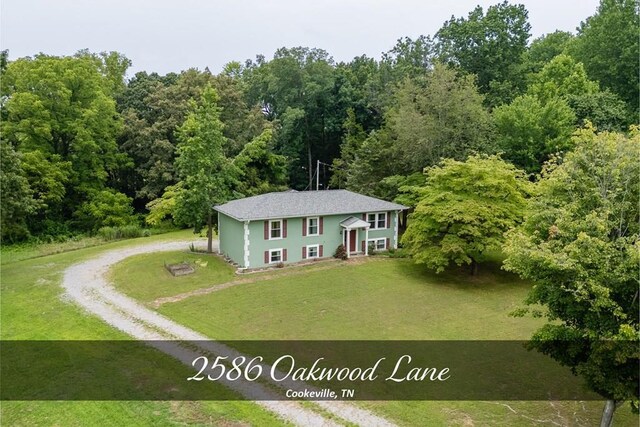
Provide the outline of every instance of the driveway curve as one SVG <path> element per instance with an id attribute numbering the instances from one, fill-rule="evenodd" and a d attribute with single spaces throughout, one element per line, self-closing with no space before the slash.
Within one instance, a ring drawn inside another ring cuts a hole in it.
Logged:
<path id="1" fill-rule="evenodd" d="M 187 250 L 190 243 L 199 244 L 193 241 L 174 241 L 149 243 L 116 250 L 107 251 L 92 259 L 68 267 L 64 272 L 62 285 L 65 291 L 65 298 L 76 303 L 92 314 L 97 316 L 110 325 L 139 340 L 150 341 L 165 341 L 161 343 L 148 343 L 190 366 L 193 359 L 202 353 L 169 341 L 207 341 L 200 344 L 201 350 L 210 354 L 234 357 L 242 354 L 234 350 L 172 320 L 146 307 L 116 290 L 106 279 L 106 274 L 111 266 L 133 255 L 163 251 Z M 323 401 L 313 402 L 323 410 L 316 412 L 308 406 L 304 406 L 295 401 L 275 400 L 280 394 L 272 388 L 257 383 L 244 381 L 222 381 L 226 386 L 285 420 L 299 426 L 328 426 L 341 425 L 340 421 L 326 416 L 323 412 L 328 412 L 348 423 L 365 426 L 393 426 L 390 422 L 368 411 L 345 402 L 333 401 Z M 278 383 L 278 387 L 300 389 L 300 384 L 287 383 L 283 384 Z M 271 369 L 265 363 L 263 369 Z M 303 388 L 313 389 L 312 385 Z"/>

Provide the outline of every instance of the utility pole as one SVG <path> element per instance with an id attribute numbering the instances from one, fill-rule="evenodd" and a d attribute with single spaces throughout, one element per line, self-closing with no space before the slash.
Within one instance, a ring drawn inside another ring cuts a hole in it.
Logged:
<path id="1" fill-rule="evenodd" d="M 318 158 L 317 162 L 316 175 L 316 191 L 320 190 L 319 189 L 319 175 L 320 161 Z"/>

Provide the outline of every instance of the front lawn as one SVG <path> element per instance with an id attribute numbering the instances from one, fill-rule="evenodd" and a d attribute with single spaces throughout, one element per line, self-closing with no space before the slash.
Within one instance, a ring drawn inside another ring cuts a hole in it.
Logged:
<path id="1" fill-rule="evenodd" d="M 476 277 L 469 276 L 466 268 L 436 275 L 406 259 L 369 258 L 330 265 L 287 269 L 252 275 L 253 283 L 244 283 L 227 289 L 164 304 L 157 310 L 174 320 L 215 339 L 329 340 L 334 339 L 375 340 L 516 340 L 529 338 L 534 330 L 543 323 L 540 319 L 510 317 L 509 313 L 521 304 L 531 285 L 501 270 L 497 263 L 482 266 L 481 273 Z M 388 401 L 358 403 L 401 425 L 476 425 L 485 426 L 578 425 L 598 425 L 602 408 L 602 402 L 542 402 Z M 626 404 L 616 412 L 616 426 L 637 426 L 637 418 Z"/>
<path id="2" fill-rule="evenodd" d="M 372 258 L 365 261 L 360 259 L 338 264 L 334 267 L 317 271 L 306 271 L 262 281 L 257 274 L 254 283 L 241 285 L 202 296 L 192 297 L 180 302 L 164 304 L 159 311 L 180 322 L 216 339 L 334 339 L 403 340 L 526 339 L 541 323 L 538 319 L 509 317 L 509 313 L 521 303 L 529 288 L 528 284 L 494 266 L 485 267 L 485 272 L 477 277 L 469 276 L 466 271 L 435 275 L 405 259 Z"/>

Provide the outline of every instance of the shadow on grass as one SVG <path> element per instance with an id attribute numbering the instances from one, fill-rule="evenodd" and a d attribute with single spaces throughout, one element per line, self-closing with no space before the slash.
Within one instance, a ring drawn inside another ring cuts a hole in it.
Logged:
<path id="1" fill-rule="evenodd" d="M 456 266 L 455 264 L 446 268 L 444 272 L 438 273 L 422 264 L 415 264 L 411 258 L 401 259 L 401 262 L 394 263 L 394 269 L 405 276 L 417 281 L 427 282 L 457 289 L 472 289 L 481 288 L 485 290 L 499 290 L 509 286 L 526 287 L 531 287 L 530 283 L 521 279 L 516 275 L 502 269 L 502 264 L 504 257 L 500 254 L 491 254 L 489 260 L 479 264 L 477 275 L 470 274 L 470 265 Z"/>

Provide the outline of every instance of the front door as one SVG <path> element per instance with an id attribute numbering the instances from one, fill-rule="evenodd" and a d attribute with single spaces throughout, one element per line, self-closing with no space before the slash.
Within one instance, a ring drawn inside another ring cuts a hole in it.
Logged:
<path id="1" fill-rule="evenodd" d="M 349 243 L 349 249 L 351 253 L 356 252 L 357 244 L 357 230 L 353 229 L 355 230 L 350 230 Z"/>

